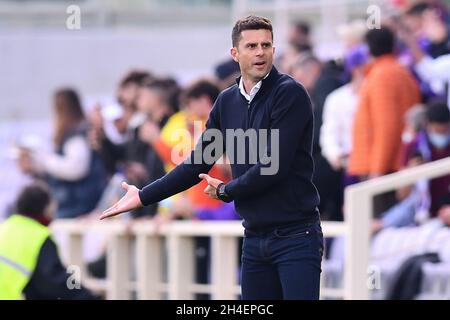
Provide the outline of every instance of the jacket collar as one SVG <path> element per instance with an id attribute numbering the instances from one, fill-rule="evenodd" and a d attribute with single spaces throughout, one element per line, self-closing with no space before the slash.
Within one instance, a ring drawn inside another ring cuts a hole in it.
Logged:
<path id="1" fill-rule="evenodd" d="M 277 69 L 273 65 L 271 70 L 266 78 L 262 79 L 262 83 L 261 87 L 255 97 L 255 98 L 259 96 L 269 88 L 273 85 L 280 76 L 280 74 Z M 237 89 L 239 92 L 239 86 L 240 80 L 242 76 L 240 76 L 235 79 L 237 85 Z"/>

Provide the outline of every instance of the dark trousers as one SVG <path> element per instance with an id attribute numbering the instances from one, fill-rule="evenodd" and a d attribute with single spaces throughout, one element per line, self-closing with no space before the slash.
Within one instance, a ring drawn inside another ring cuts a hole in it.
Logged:
<path id="1" fill-rule="evenodd" d="M 300 224 L 279 228 L 267 233 L 253 232 L 246 229 L 243 246 L 242 259 L 242 298 L 246 300 L 257 300 L 270 299 L 279 300 L 283 299 L 308 300 L 319 300 L 321 264 L 323 251 L 323 236 L 320 223 L 316 223 Z"/>

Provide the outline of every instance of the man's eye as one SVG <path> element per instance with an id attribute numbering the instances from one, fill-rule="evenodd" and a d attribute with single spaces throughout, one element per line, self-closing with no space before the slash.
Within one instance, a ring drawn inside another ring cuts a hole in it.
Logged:
<path id="1" fill-rule="evenodd" d="M 248 48 L 252 48 L 252 49 L 256 47 L 256 45 L 254 44 L 248 44 L 247 46 Z"/>

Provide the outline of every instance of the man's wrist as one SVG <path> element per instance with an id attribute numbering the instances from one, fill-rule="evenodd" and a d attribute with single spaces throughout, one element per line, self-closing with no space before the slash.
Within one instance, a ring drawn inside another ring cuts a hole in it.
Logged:
<path id="1" fill-rule="evenodd" d="M 227 203 L 232 201 L 232 199 L 230 195 L 228 195 L 225 189 L 226 186 L 225 183 L 221 183 L 217 186 L 216 191 L 216 197 L 220 200 Z"/>

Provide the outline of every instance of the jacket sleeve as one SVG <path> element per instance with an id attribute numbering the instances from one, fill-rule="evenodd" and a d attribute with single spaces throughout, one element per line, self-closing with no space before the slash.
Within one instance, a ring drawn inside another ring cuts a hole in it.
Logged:
<path id="1" fill-rule="evenodd" d="M 69 277 L 71 276 L 63 265 L 58 255 L 57 248 L 52 239 L 48 237 L 41 248 L 35 270 L 34 270 L 29 282 L 23 292 L 27 300 L 28 299 L 99 299 L 83 287 L 70 289 L 68 285 L 70 281 Z"/>
<path id="2" fill-rule="evenodd" d="M 267 154 L 271 156 L 271 163 L 265 164 L 258 162 L 242 175 L 228 183 L 225 188 L 226 192 L 234 199 L 244 198 L 258 194 L 263 192 L 270 187 L 288 177 L 293 160 L 299 146 L 300 139 L 305 139 L 306 136 L 304 131 L 313 120 L 312 107 L 310 99 L 305 89 L 304 89 L 296 83 L 289 83 L 281 86 L 275 95 L 271 115 L 271 119 L 270 134 L 273 135 L 275 129 L 279 132 L 278 149 L 277 151 L 271 143 L 272 137 L 268 138 L 267 147 Z M 262 173 L 269 167 L 275 165 L 276 171 L 265 174 Z M 275 156 L 275 164 L 273 162 L 275 153 L 278 153 L 278 157 Z"/>

